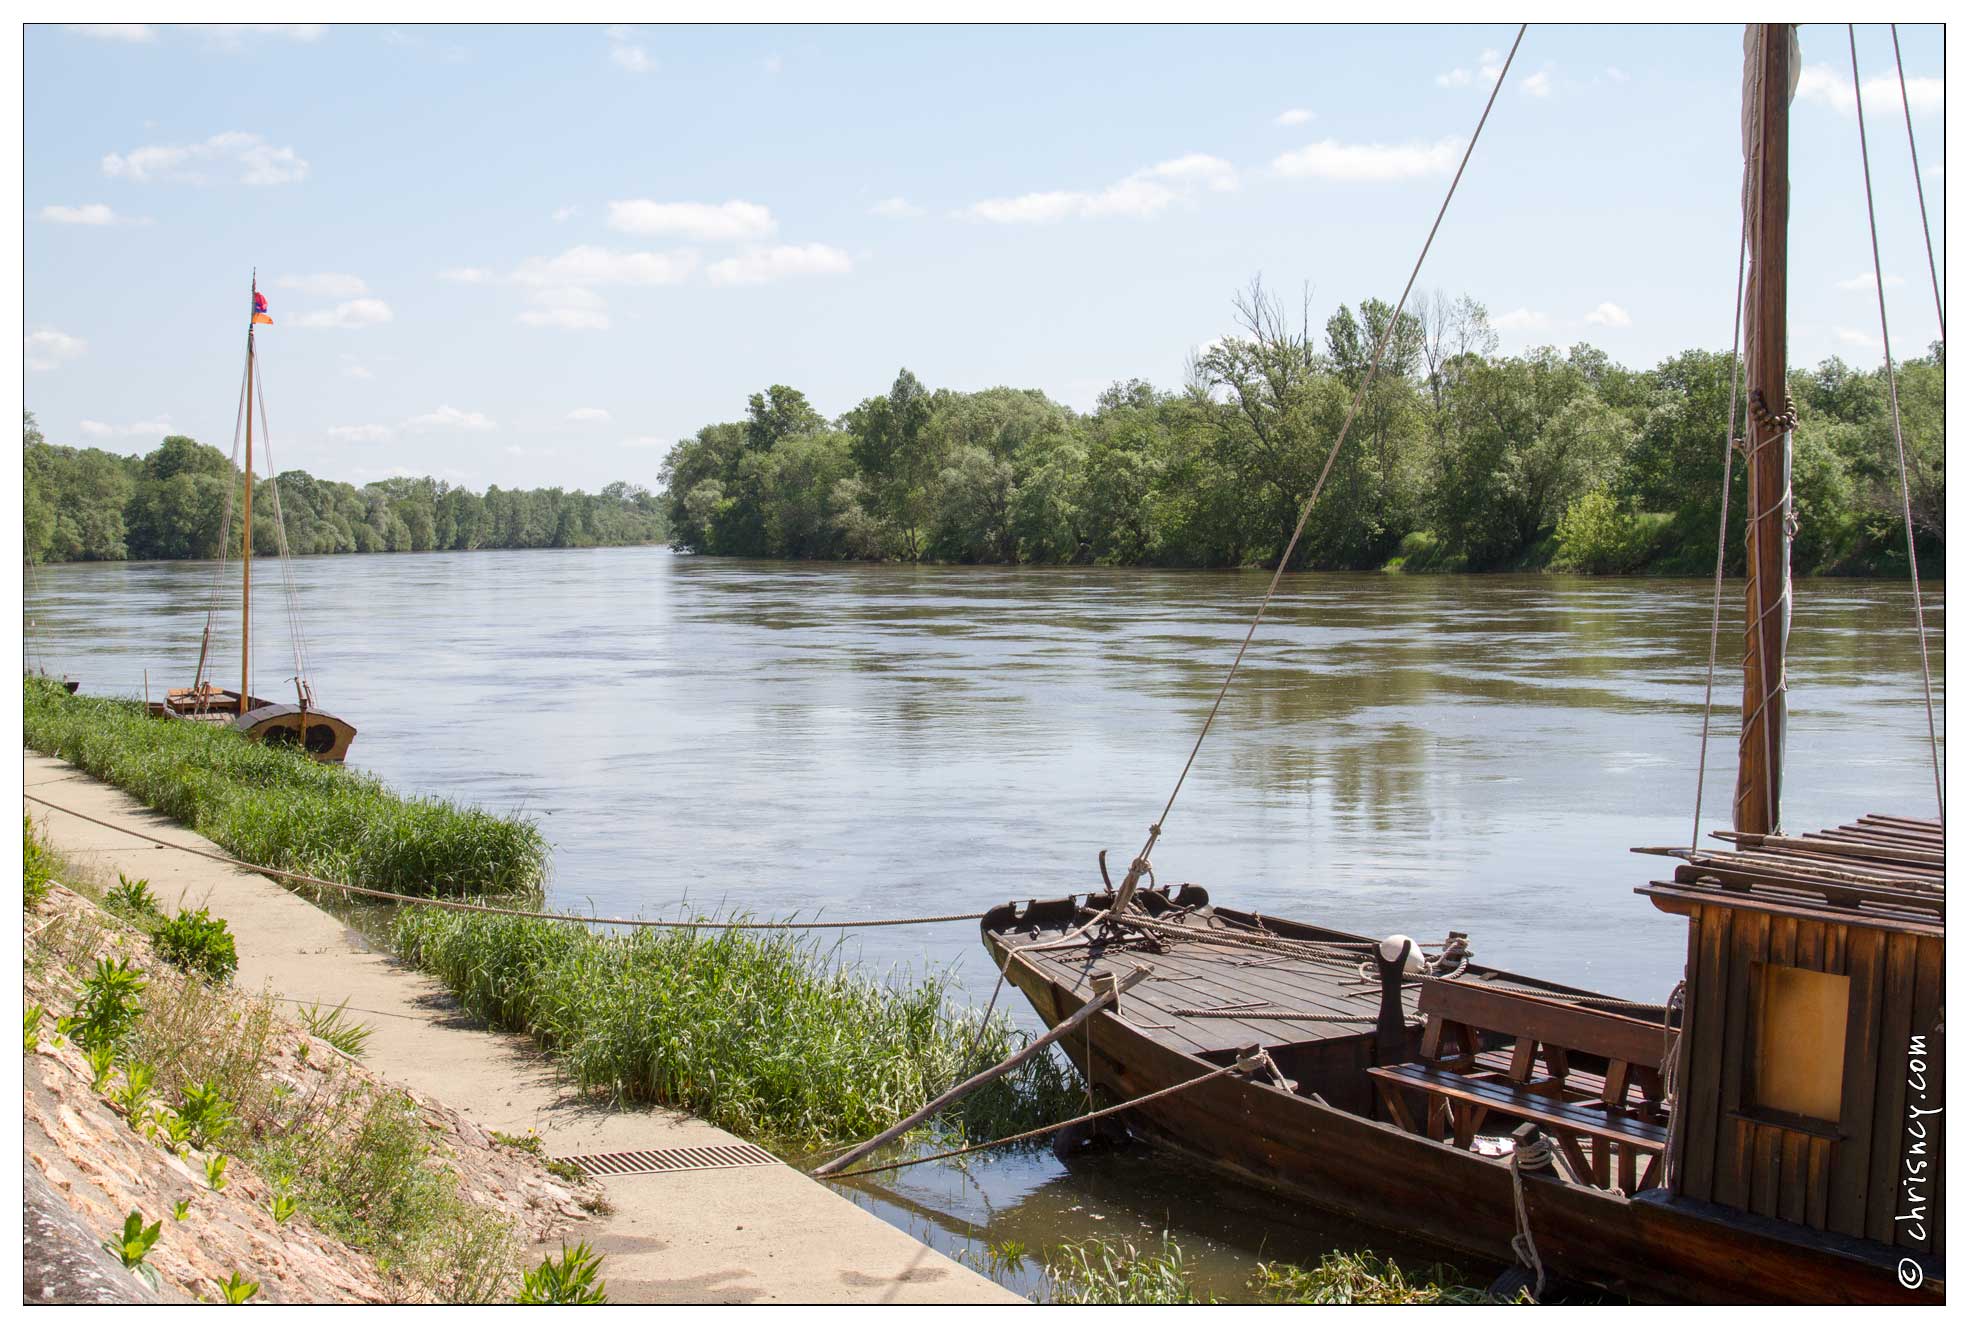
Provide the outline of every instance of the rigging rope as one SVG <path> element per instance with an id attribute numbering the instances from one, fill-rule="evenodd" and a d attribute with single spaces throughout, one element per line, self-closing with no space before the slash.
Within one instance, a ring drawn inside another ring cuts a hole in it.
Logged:
<path id="1" fill-rule="evenodd" d="M 1080 1115 L 1055 1124 L 1018 1133 L 988 1142 L 901 1161 L 876 1165 L 851 1171 L 830 1174 L 826 1180 L 840 1180 L 902 1169 L 969 1154 L 1047 1135 L 1119 1113 L 1195 1087 L 1229 1074 L 1271 1065 L 1269 1055 L 1262 1051 L 1191 1079 L 1147 1093 L 1122 1103 Z"/>
<path id="2" fill-rule="evenodd" d="M 427 896 L 412 896 L 363 887 L 261 865 L 220 853 L 170 841 L 60 805 L 29 792 L 22 797 L 64 814 L 156 845 L 271 877 L 373 899 L 459 911 L 590 925 L 643 928 L 779 931 L 864 928 L 981 920 L 982 912 L 889 919 L 769 923 L 695 920 L 658 920 L 589 916 L 523 910 Z"/>
<path id="3" fill-rule="evenodd" d="M 1528 26 L 1522 23 L 1500 68 L 1492 90 L 1400 296 L 1379 337 L 1368 369 L 1326 457 L 1312 490 L 1302 506 L 1296 524 L 1264 594 L 1162 810 L 1149 829 L 1148 836 L 1117 899 L 1117 907 L 1125 907 L 1135 877 L 1147 867 L 1151 853 L 1246 654 L 1294 554 L 1339 453 L 1381 368 L 1383 354 L 1401 318 L 1411 291 L 1491 113 Z"/>
<path id="4" fill-rule="evenodd" d="M 1935 303 L 1939 329 L 1945 345 L 1945 321 L 1936 260 L 1925 203 L 1925 195 L 1912 124 L 1896 24 L 1890 24 L 1897 73 L 1902 99 L 1904 116 L 1924 238 L 1924 247 L 1931 275 L 1931 287 Z"/>
<path id="5" fill-rule="evenodd" d="M 193 686 L 195 694 L 205 682 L 205 665 L 208 657 L 213 625 L 219 608 L 224 577 L 230 550 L 230 537 L 237 486 L 230 481 L 240 472 L 241 431 L 245 421 L 245 402 L 248 377 L 243 369 L 236 417 L 227 488 L 223 508 L 217 559 L 213 574 L 206 620 L 202 635 L 199 664 L 194 677 Z M 205 709 L 201 700 L 197 708 Z"/>
<path id="6" fill-rule="evenodd" d="M 266 450 L 267 472 L 272 493 L 278 554 L 290 635 L 290 647 L 294 663 L 297 692 L 304 706 L 312 695 L 307 683 L 308 663 L 302 612 L 293 574 L 285 527 L 278 476 L 271 450 L 271 432 L 267 420 L 264 384 L 256 362 L 254 373 L 263 438 Z"/>
<path id="7" fill-rule="evenodd" d="M 1853 25 L 1848 24 L 1849 52 L 1854 80 L 1854 91 L 1878 306 L 1894 436 L 1896 445 L 1917 637 L 1920 648 L 1923 688 L 1938 818 L 1942 818 L 1944 805 L 1942 768 L 1934 716 L 1933 687 L 1916 553 L 1907 457 L 1888 324 L 1863 109 Z"/>
<path id="8" fill-rule="evenodd" d="M 1749 234 L 1749 214 L 1750 162 L 1745 155 L 1740 188 L 1740 238 L 1733 331 L 1728 421 L 1722 449 L 1722 478 L 1712 610 L 1691 848 L 1699 844 L 1707 757 L 1713 701 L 1713 686 L 1719 643 L 1732 477 L 1736 442 L 1738 395 L 1742 369 L 1743 302 Z"/>

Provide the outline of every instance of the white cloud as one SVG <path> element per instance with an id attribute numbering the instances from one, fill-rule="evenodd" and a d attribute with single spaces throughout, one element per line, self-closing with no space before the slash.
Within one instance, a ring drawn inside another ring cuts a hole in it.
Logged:
<path id="1" fill-rule="evenodd" d="M 1942 178 L 1944 173 L 1942 164 L 1936 163 L 1923 168 L 1923 175 L 1929 178 L 1938 180 Z"/>
<path id="2" fill-rule="evenodd" d="M 418 430 L 439 429 L 457 429 L 469 431 L 488 431 L 497 429 L 497 424 L 483 413 L 463 411 L 448 405 L 439 405 L 436 410 L 410 419 L 407 423 L 407 427 Z"/>
<path id="3" fill-rule="evenodd" d="M 1290 108 L 1277 115 L 1272 121 L 1273 125 L 1280 127 L 1293 127 L 1308 123 L 1316 117 L 1313 111 L 1303 108 Z"/>
<path id="4" fill-rule="evenodd" d="M 579 207 L 572 205 L 568 205 L 556 209 L 553 213 L 551 218 L 557 223 L 567 221 L 579 213 Z"/>
<path id="5" fill-rule="evenodd" d="M 922 216 L 926 210 L 910 202 L 905 197 L 895 196 L 878 201 L 868 209 L 869 215 L 890 218 L 910 218 Z"/>
<path id="6" fill-rule="evenodd" d="M 1486 84 L 1494 83 L 1501 72 L 1499 52 L 1493 49 L 1485 49 L 1478 57 L 1475 69 L 1459 67 L 1437 75 L 1434 80 L 1439 87 L 1456 88 L 1470 86 L 1480 79 Z"/>
<path id="7" fill-rule="evenodd" d="M 342 362 L 341 372 L 343 376 L 360 380 L 368 380 L 374 377 L 371 371 L 348 355 L 344 355 L 340 358 Z"/>
<path id="8" fill-rule="evenodd" d="M 1619 328 L 1631 326 L 1632 318 L 1624 308 L 1608 300 L 1598 305 L 1583 316 L 1586 323 L 1612 328 Z"/>
<path id="9" fill-rule="evenodd" d="M 299 291 L 307 295 L 328 298 L 350 298 L 367 294 L 367 284 L 357 276 L 340 273 L 307 274 L 285 275 L 276 279 L 273 284 L 279 288 Z"/>
<path id="10" fill-rule="evenodd" d="M 755 285 L 790 277 L 846 273 L 852 269 L 852 260 L 845 252 L 823 244 L 785 245 L 749 249 L 736 256 L 712 264 L 707 270 L 708 279 L 715 285 Z"/>
<path id="11" fill-rule="evenodd" d="M 606 408 L 592 407 L 581 407 L 571 410 L 566 417 L 568 421 L 577 423 L 606 422 L 611 419 L 611 414 Z"/>
<path id="12" fill-rule="evenodd" d="M 1548 97 L 1553 89 L 1549 71 L 1541 70 L 1525 77 L 1520 83 L 1520 90 L 1526 95 L 1541 98 Z"/>
<path id="13" fill-rule="evenodd" d="M 1435 175 L 1446 175 L 1454 170 L 1464 145 L 1459 138 L 1449 137 L 1433 143 L 1379 144 L 1345 144 L 1329 138 L 1277 157 L 1271 165 L 1275 173 L 1292 178 L 1309 178 L 1353 182 L 1381 182 Z"/>
<path id="14" fill-rule="evenodd" d="M 273 37 L 301 43 L 311 43 L 323 36 L 328 29 L 322 24 L 273 23 L 235 24 L 232 23 L 184 25 L 203 36 L 212 48 L 233 53 L 244 49 L 250 37 Z"/>
<path id="15" fill-rule="evenodd" d="M 1630 80 L 1630 75 L 1618 67 L 1614 66 L 1608 66 L 1605 71 L 1608 78 L 1616 84 L 1624 84 Z"/>
<path id="16" fill-rule="evenodd" d="M 310 328 L 334 328 L 351 329 L 378 325 L 393 321 L 393 312 L 384 301 L 372 298 L 362 298 L 339 303 L 331 309 L 313 311 L 302 314 L 293 319 L 294 326 Z"/>
<path id="17" fill-rule="evenodd" d="M 100 23 L 96 24 L 67 24 L 67 30 L 73 33 L 102 40 L 129 43 L 153 43 L 157 37 L 157 31 L 153 25 L 138 23 Z"/>
<path id="18" fill-rule="evenodd" d="M 1839 340 L 1846 345 L 1867 349 L 1877 354 L 1881 343 L 1876 332 L 1865 331 L 1838 326 L 1835 330 Z"/>
<path id="19" fill-rule="evenodd" d="M 650 72 L 656 64 L 642 45 L 634 43 L 635 29 L 627 25 L 613 25 L 608 30 L 610 45 L 609 59 L 617 67 L 638 75 Z"/>
<path id="20" fill-rule="evenodd" d="M 55 369 L 67 361 L 80 357 L 86 350 L 86 340 L 51 328 L 44 328 L 27 334 L 24 339 L 24 365 L 30 372 L 43 372 Z"/>
<path id="21" fill-rule="evenodd" d="M 596 246 L 576 246 L 552 257 L 530 257 L 521 263 L 511 278 L 519 284 L 544 287 L 576 287 L 598 285 L 671 285 L 687 280 L 696 270 L 699 256 L 691 249 L 664 252 L 611 250 Z"/>
<path id="22" fill-rule="evenodd" d="M 593 291 L 580 287 L 545 287 L 532 292 L 532 298 L 539 308 L 523 311 L 517 321 L 529 326 L 573 330 L 606 330 L 610 324 L 603 299 Z"/>
<path id="23" fill-rule="evenodd" d="M 1807 66 L 1801 71 L 1796 96 L 1799 101 L 1814 101 L 1844 114 L 1852 114 L 1854 102 L 1852 86 L 1847 75 L 1834 66 L 1817 64 Z M 1898 112 L 1901 108 L 1900 81 L 1896 74 L 1882 73 L 1865 77 L 1860 84 L 1867 111 L 1875 113 Z M 1945 83 L 1942 78 L 1921 76 L 1907 79 L 1907 106 L 1913 114 L 1923 116 L 1939 114 L 1944 107 Z"/>
<path id="24" fill-rule="evenodd" d="M 766 73 L 770 75 L 777 75 L 782 72 L 784 65 L 782 57 L 777 54 L 772 54 L 764 58 L 762 63 Z"/>
<path id="25" fill-rule="evenodd" d="M 641 235 L 673 235 L 704 242 L 735 242 L 764 239 L 775 232 L 776 224 L 768 207 L 737 199 L 718 204 L 689 202 L 661 203 L 646 199 L 610 201 L 608 225 L 612 230 Z"/>
<path id="26" fill-rule="evenodd" d="M 328 427 L 325 432 L 330 437 L 352 442 L 377 442 L 391 438 L 394 432 L 390 426 L 381 424 L 361 424 L 359 425 L 341 425 Z"/>
<path id="27" fill-rule="evenodd" d="M 439 274 L 440 279 L 465 284 L 480 284 L 487 283 L 495 279 L 496 274 L 489 269 L 474 267 L 442 269 Z"/>
<path id="28" fill-rule="evenodd" d="M 660 436 L 645 435 L 626 438 L 620 441 L 619 447 L 638 449 L 655 448 L 667 446 L 668 440 Z"/>
<path id="29" fill-rule="evenodd" d="M 140 183 L 162 179 L 176 179 L 205 182 L 204 166 L 221 166 L 238 171 L 239 182 L 251 185 L 268 185 L 299 182 L 307 177 L 310 165 L 290 147 L 276 147 L 257 134 L 231 130 L 195 144 L 143 146 L 126 153 L 108 153 L 101 162 L 104 175 Z"/>
<path id="30" fill-rule="evenodd" d="M 141 436 L 162 437 L 171 433 L 173 427 L 166 416 L 157 419 L 140 421 L 119 425 L 88 419 L 79 421 L 79 429 L 84 435 L 101 438 L 120 436 L 132 437 Z"/>
<path id="31" fill-rule="evenodd" d="M 1490 320 L 1493 327 L 1499 330 L 1510 331 L 1526 331 L 1543 329 L 1549 325 L 1549 317 L 1545 313 L 1521 307 L 1496 315 Z"/>
<path id="32" fill-rule="evenodd" d="M 1238 188 L 1238 172 L 1229 162 L 1206 154 L 1188 154 L 1136 171 L 1100 191 L 1052 191 L 979 201 L 966 210 L 965 215 L 997 223 L 1050 223 L 1072 218 L 1095 218 L 1109 216 L 1150 217 L 1177 203 L 1192 201 L 1199 191 L 1228 192 Z"/>
<path id="33" fill-rule="evenodd" d="M 1864 272 L 1853 277 L 1837 281 L 1835 285 L 1839 290 L 1872 292 L 1875 288 L 1875 275 L 1871 272 Z M 1905 285 L 1904 279 L 1893 274 L 1887 274 L 1884 279 L 1884 283 L 1889 289 Z"/>
<path id="34" fill-rule="evenodd" d="M 97 203 L 71 206 L 65 205 L 47 205 L 42 208 L 40 214 L 43 220 L 62 224 L 92 226 L 108 226 L 120 224 L 142 225 L 147 223 L 148 219 L 138 219 L 118 216 L 109 205 Z"/>

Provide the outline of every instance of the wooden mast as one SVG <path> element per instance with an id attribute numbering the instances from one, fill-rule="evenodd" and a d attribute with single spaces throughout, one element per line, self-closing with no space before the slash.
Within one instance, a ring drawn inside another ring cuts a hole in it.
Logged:
<path id="1" fill-rule="evenodd" d="M 253 391 L 255 344 L 255 328 L 251 319 L 258 306 L 257 299 L 249 302 L 249 320 L 247 374 L 245 393 L 245 446 L 242 571 L 242 659 L 238 711 L 243 716 L 250 708 L 251 563 L 252 559 L 253 439 Z M 257 298 L 257 277 L 255 273 L 252 294 Z"/>
<path id="2" fill-rule="evenodd" d="M 1790 618 L 1791 413 L 1786 390 L 1786 302 L 1789 106 L 1798 66 L 1792 24 L 1756 24 L 1747 26 L 1743 128 L 1750 185 L 1748 231 L 1750 268 L 1745 313 L 1748 472 L 1744 683 L 1738 778 L 1733 809 L 1734 827 L 1741 832 L 1768 833 L 1778 829 L 1785 722 L 1785 660 Z"/>

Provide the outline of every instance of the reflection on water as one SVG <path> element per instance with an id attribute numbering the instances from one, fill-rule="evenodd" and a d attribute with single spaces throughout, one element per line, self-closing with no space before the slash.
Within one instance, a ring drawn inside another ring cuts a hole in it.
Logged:
<path id="1" fill-rule="evenodd" d="M 395 785 L 537 814 L 556 849 L 553 901 L 613 913 L 719 909 L 861 917 L 938 913 L 1089 888 L 1101 846 L 1131 854 L 1163 801 L 1263 585 L 1262 574 L 807 565 L 704 560 L 636 548 L 296 559 L 318 698 L 360 728 L 351 759 Z M 1630 855 L 1630 846 L 1687 842 L 1693 798 L 1711 588 L 1697 581 L 1360 575 L 1288 577 L 1156 852 L 1160 879 L 1202 881 L 1219 899 L 1371 933 L 1468 931 L 1484 960 L 1611 992 L 1658 999 L 1680 974 L 1682 927 L 1631 893 L 1666 864 Z M 1810 828 L 1873 810 L 1932 815 L 1919 666 L 1904 584 L 1800 582 L 1793 643 L 1785 823 Z M 133 693 L 189 681 L 210 570 L 200 564 L 44 567 L 32 607 L 49 669 L 76 673 L 87 691 Z M 1125 1199 L 1094 1198 L 1103 1163 L 1068 1172 L 1044 1153 L 1028 1160 L 918 1169 L 898 1191 L 963 1230 L 1042 1210 L 1060 1240 L 1091 1210 L 1160 1230 L 1160 1208 L 1140 1160 L 1113 1166 Z M 847 945 L 869 965 L 950 968 L 981 998 L 992 977 L 973 930 L 962 924 L 869 931 Z M 1722 825 L 1733 785 L 1740 587 L 1726 604 L 1705 820 Z M 277 584 L 262 578 L 255 690 L 277 698 L 292 672 Z M 1248 1251 L 1249 1233 L 1209 1235 L 1187 1214 L 1177 1235 Z M 1943 593 L 1936 585 L 1928 610 L 1939 687 Z M 213 650 L 229 683 L 237 629 Z"/>

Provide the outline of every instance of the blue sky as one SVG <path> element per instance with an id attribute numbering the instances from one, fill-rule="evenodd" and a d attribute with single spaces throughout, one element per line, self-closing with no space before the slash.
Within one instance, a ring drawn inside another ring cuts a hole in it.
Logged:
<path id="1" fill-rule="evenodd" d="M 1034 386 L 1077 408 L 1117 377 L 1178 387 L 1190 348 L 1230 330 L 1230 294 L 1257 273 L 1291 292 L 1310 281 L 1316 310 L 1397 293 L 1513 31 L 1508 27 L 288 27 L 265 31 L 40 26 L 25 34 L 25 398 L 51 440 L 140 453 L 171 431 L 230 446 L 249 273 L 256 265 L 277 323 L 261 340 L 277 464 L 357 482 L 409 471 L 473 485 L 653 483 L 666 446 L 706 422 L 740 415 L 748 392 L 783 381 L 838 414 L 909 367 L 934 387 Z M 1487 303 L 1509 349 L 1588 339 L 1635 367 L 1691 345 L 1728 347 L 1735 254 L 1740 28 L 1532 27 L 1421 281 Z M 1876 359 L 1878 339 L 1844 28 L 1807 26 L 1793 145 L 1792 361 Z M 1858 33 L 1896 353 L 1919 352 L 1937 334 L 1887 32 Z M 1942 241 L 1942 38 L 1935 26 L 1901 29 L 1934 236 Z"/>

